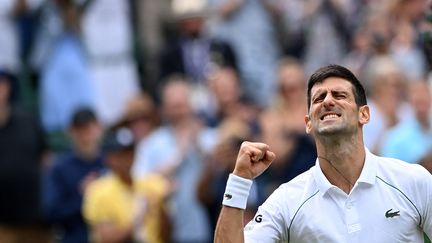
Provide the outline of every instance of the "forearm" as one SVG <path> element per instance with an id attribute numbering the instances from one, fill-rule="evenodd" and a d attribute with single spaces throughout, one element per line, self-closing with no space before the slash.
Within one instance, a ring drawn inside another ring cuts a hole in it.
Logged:
<path id="1" fill-rule="evenodd" d="M 244 211 L 247 205 L 247 199 L 249 194 L 250 188 L 252 185 L 252 181 L 236 175 L 230 174 L 227 182 L 227 186 L 225 191 L 223 203 L 223 207 L 220 214 L 216 228 L 215 237 L 215 243 L 235 242 L 235 243 L 244 241 L 243 231 L 244 223 Z"/>
<path id="2" fill-rule="evenodd" d="M 243 221 L 244 211 L 243 209 L 235 208 L 227 206 L 223 206 L 223 207 L 220 213 L 215 232 L 215 236 L 214 243 L 240 243 L 244 242 L 243 226 Z"/>
<path id="3" fill-rule="evenodd" d="M 244 208 L 246 210 L 247 200 L 252 183 L 252 179 L 256 177 L 266 169 L 275 158 L 275 154 L 269 150 L 268 144 L 259 143 L 243 142 L 241 146 L 234 171 L 230 175 L 228 179 L 223 201 L 223 207 L 220 214 L 216 228 L 215 235 L 215 243 L 240 243 L 244 242 L 244 236 L 243 231 L 244 223 Z"/>

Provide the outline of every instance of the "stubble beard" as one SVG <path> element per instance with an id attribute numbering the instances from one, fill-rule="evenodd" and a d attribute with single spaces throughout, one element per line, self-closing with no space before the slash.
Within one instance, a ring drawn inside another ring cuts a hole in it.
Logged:
<path id="1" fill-rule="evenodd" d="M 315 137 L 325 139 L 331 139 L 332 141 L 341 140 L 352 135 L 356 133 L 356 127 L 350 126 L 347 121 L 343 121 L 343 122 L 336 124 L 330 124 L 326 126 L 320 127 L 317 128 L 315 132 Z"/>

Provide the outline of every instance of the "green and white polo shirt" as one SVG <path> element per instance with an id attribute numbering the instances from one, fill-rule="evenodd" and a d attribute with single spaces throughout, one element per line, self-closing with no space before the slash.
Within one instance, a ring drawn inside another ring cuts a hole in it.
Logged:
<path id="1" fill-rule="evenodd" d="M 364 166 L 360 176 L 349 195 L 330 183 L 324 175 L 317 160 L 316 165 L 306 172 L 279 187 L 258 210 L 253 220 L 247 224 L 244 231 L 245 235 L 245 242 L 263 243 L 272 242 L 306 243 L 321 242 L 332 242 L 367 243 L 423 242 L 425 233 L 432 239 L 432 175 L 422 167 L 394 159 L 379 157 L 370 153 L 366 148 L 366 157 Z"/>

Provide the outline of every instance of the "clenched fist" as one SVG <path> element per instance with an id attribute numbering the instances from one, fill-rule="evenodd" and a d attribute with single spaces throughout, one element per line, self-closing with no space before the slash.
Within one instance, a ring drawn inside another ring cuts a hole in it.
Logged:
<path id="1" fill-rule="evenodd" d="M 254 179 L 267 169 L 276 156 L 273 152 L 269 150 L 269 146 L 267 144 L 255 142 L 250 142 L 244 141 L 241 146 L 237 158 L 235 167 L 233 173 L 238 176 L 248 179 Z"/>

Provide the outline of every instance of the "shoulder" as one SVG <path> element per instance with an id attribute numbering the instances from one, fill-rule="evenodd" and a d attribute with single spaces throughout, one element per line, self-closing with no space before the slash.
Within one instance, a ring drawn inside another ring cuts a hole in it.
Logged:
<path id="1" fill-rule="evenodd" d="M 415 178 L 429 177 L 430 173 L 426 169 L 420 165 L 416 164 L 412 164 L 398 159 L 386 157 L 382 157 L 374 155 L 375 162 L 377 160 L 377 176 L 381 176 L 386 178 L 390 178 L 394 177 L 398 180 L 405 180 L 409 181 L 417 179 Z"/>
<path id="2" fill-rule="evenodd" d="M 112 190 L 115 183 L 114 180 L 114 176 L 110 174 L 107 174 L 90 183 L 86 190 L 84 194 L 82 210 L 83 210 L 83 215 L 87 222 L 91 224 L 94 224 L 107 219 L 107 212 L 112 209 L 113 205 L 116 205 L 120 201 L 117 194 Z"/>
<path id="3" fill-rule="evenodd" d="M 63 152 L 56 155 L 55 155 L 53 161 L 52 159 L 52 163 L 49 168 L 50 170 L 56 172 L 66 170 L 69 168 L 73 160 L 73 154 L 69 151 L 65 152 Z"/>
<path id="4" fill-rule="evenodd" d="M 428 184 L 432 181 L 432 176 L 425 168 L 420 165 L 416 164 L 411 164 L 407 162 L 397 159 L 384 157 L 374 156 L 377 163 L 377 179 L 382 182 L 406 194 L 415 195 L 421 197 L 424 192 L 422 188 Z"/>
<path id="5" fill-rule="evenodd" d="M 112 173 L 108 173 L 91 182 L 86 191 L 86 195 L 91 196 L 98 196 L 109 195 L 112 191 L 112 190 L 116 185 L 116 181 L 113 174 Z"/>
<path id="6" fill-rule="evenodd" d="M 162 126 L 153 131 L 146 140 L 145 143 L 149 144 L 157 142 L 163 142 L 169 140 L 173 136 L 168 127 Z"/>
<path id="7" fill-rule="evenodd" d="M 166 127 L 159 127 L 149 134 L 150 135 L 139 143 L 139 149 L 142 150 L 152 150 L 164 148 L 170 143 L 173 141 L 173 136 L 170 132 L 170 130 Z"/>
<path id="8" fill-rule="evenodd" d="M 170 183 L 166 178 L 158 174 L 154 173 L 149 173 L 143 177 L 134 181 L 134 189 L 139 195 L 148 196 L 155 198 L 163 198 L 169 194 L 171 188 Z"/>
<path id="9" fill-rule="evenodd" d="M 283 184 L 271 194 L 269 198 L 259 207 L 254 220 L 250 221 L 245 228 L 245 237 L 248 239 L 254 239 L 254 242 L 264 242 L 277 239 L 281 242 L 285 242 L 289 238 L 288 231 L 295 216 L 301 208 L 309 202 L 318 192 L 317 188 L 315 185 L 312 174 L 312 168 L 296 177 L 292 180 Z"/>
<path id="10" fill-rule="evenodd" d="M 307 171 L 299 175 L 290 181 L 281 185 L 269 198 L 266 202 L 269 201 L 274 201 L 278 204 L 284 205 L 284 207 L 288 207 L 288 215 L 293 215 L 298 208 L 308 201 L 318 193 L 318 188 L 313 178 L 313 174 L 312 172 L 315 166 Z M 288 206 L 286 203 L 287 201 L 290 202 Z"/>

